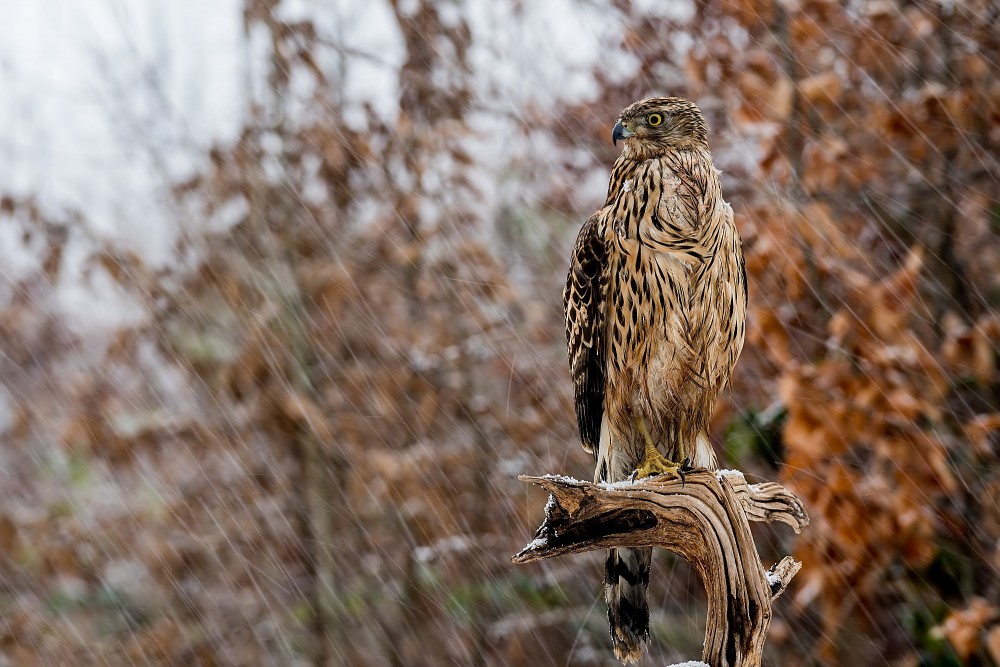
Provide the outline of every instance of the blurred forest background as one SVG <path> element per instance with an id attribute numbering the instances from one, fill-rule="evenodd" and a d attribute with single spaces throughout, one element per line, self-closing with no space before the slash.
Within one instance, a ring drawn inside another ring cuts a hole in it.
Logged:
<path id="1" fill-rule="evenodd" d="M 677 94 L 698 102 L 709 119 L 713 152 L 744 238 L 751 300 L 747 348 L 715 420 L 713 437 L 724 465 L 788 485 L 806 501 L 813 523 L 801 537 L 768 527 L 757 532 L 765 562 L 792 552 L 805 566 L 777 608 L 767 652 L 769 665 L 1000 665 L 1000 162 L 1000 4 L 995 0 L 757 0 L 655 1 L 381 0 L 337 3 L 246 0 L 241 7 L 247 71 L 238 131 L 204 150 L 183 178 L 164 168 L 155 204 L 173 234 L 157 259 L 97 227 L 84 209 L 59 208 L 22 189 L 0 197 L 5 279 L 1 285 L 0 665 L 613 665 L 596 553 L 515 569 L 508 559 L 532 536 L 546 498 L 515 480 L 518 473 L 593 474 L 575 431 L 562 328 L 561 289 L 575 232 L 603 198 L 611 162 L 610 126 L 624 105 L 651 94 Z M 678 559 L 659 551 L 654 561 L 651 665 L 699 657 L 705 612 L 701 584 Z M 58 305 L 84 294 L 119 313 L 116 326 L 88 328 L 89 305 L 70 319 Z M 168 146 L 168 132 L 145 134 L 151 165 Z M 122 107 L 120 120 L 159 117 L 155 100 L 142 114 Z"/>

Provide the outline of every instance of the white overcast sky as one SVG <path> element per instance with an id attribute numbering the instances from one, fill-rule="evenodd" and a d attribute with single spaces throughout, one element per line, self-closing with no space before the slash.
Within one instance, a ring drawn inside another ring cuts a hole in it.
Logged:
<path id="1" fill-rule="evenodd" d="M 226 141 L 238 132 L 255 72 L 242 26 L 242 0 L 0 0 L 0 191 L 37 195 L 45 206 L 83 211 L 93 232 L 130 248 L 154 263 L 168 261 L 176 223 L 164 209 L 163 184 L 190 174 L 213 141 Z M 525 4 L 515 13 L 506 2 L 464 0 L 476 44 L 472 57 L 478 80 L 489 86 L 495 105 L 516 112 L 524 103 L 552 103 L 556 96 L 578 100 L 593 89 L 593 64 L 628 69 L 630 63 L 599 55 L 598 43 L 615 29 L 607 10 L 569 0 L 548 0 Z M 382 65 L 360 58 L 352 63 L 342 84 L 345 97 L 357 103 L 372 100 L 376 107 L 394 112 L 396 69 L 406 55 L 387 2 L 376 0 L 287 0 L 280 6 L 288 19 L 309 14 L 325 36 L 348 47 L 377 55 Z"/>
<path id="2" fill-rule="evenodd" d="M 224 139 L 238 128 L 245 95 L 247 71 L 239 0 L 190 1 L 104 0 L 4 0 L 0 5 L 0 178 L 4 192 L 37 195 L 47 207 L 82 210 L 97 233 L 117 237 L 152 259 L 164 259 L 169 232 L 164 225 L 161 196 L 164 179 L 189 175 L 199 154 L 215 139 Z"/>

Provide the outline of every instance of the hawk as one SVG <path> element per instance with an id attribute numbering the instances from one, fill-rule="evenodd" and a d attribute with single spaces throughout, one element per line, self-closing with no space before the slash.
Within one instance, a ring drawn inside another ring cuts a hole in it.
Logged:
<path id="1" fill-rule="evenodd" d="M 705 118 L 696 105 L 678 97 L 658 97 L 638 101 L 623 110 L 613 128 L 613 142 L 623 141 L 623 149 L 612 170 L 605 204 L 584 223 L 575 245 L 563 297 L 569 360 L 574 386 L 575 409 L 583 448 L 596 456 L 595 482 L 615 482 L 638 476 L 677 473 L 681 461 L 712 469 L 717 461 L 707 433 L 716 398 L 728 382 L 744 344 L 747 291 L 742 245 L 730 205 L 723 200 L 719 177 L 710 155 Z M 652 549 L 610 549 L 605 566 L 605 593 L 615 655 L 624 663 L 637 661 L 648 634 L 649 612 L 646 598 Z"/>

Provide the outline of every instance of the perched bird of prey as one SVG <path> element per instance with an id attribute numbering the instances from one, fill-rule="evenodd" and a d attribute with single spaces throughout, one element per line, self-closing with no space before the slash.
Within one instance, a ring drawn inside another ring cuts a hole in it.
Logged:
<path id="1" fill-rule="evenodd" d="M 716 399 L 728 382 L 744 343 L 747 290 L 742 245 L 729 204 L 725 202 L 709 149 L 705 119 L 696 104 L 677 97 L 657 97 L 636 102 L 622 111 L 613 129 L 613 142 L 623 141 L 623 150 L 613 167 L 605 204 L 584 223 L 575 245 L 563 298 L 569 359 L 575 387 L 575 407 L 583 448 L 596 456 L 595 481 L 609 482 L 678 472 L 678 463 L 687 460 L 695 467 L 716 468 L 716 459 L 707 434 Z M 615 654 L 625 663 L 637 661 L 648 634 L 649 612 L 646 598 L 652 549 L 610 549 L 606 562 L 605 592 Z"/>

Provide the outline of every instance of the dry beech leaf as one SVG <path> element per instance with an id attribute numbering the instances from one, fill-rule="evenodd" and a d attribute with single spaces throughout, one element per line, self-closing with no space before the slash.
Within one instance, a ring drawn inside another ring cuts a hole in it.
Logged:
<path id="1" fill-rule="evenodd" d="M 980 648 L 981 635 L 986 624 L 996 619 L 997 615 L 997 608 L 990 604 L 983 598 L 975 597 L 966 609 L 951 612 L 942 624 L 934 628 L 934 634 L 947 639 L 959 657 L 965 661 Z"/>
<path id="2" fill-rule="evenodd" d="M 1000 665 L 1000 625 L 995 625 L 987 633 L 985 643 L 989 654 L 994 663 Z"/>
<path id="3" fill-rule="evenodd" d="M 834 72 L 828 71 L 800 80 L 796 85 L 801 95 L 811 104 L 817 104 L 821 102 L 834 105 L 841 91 L 840 77 Z"/>

